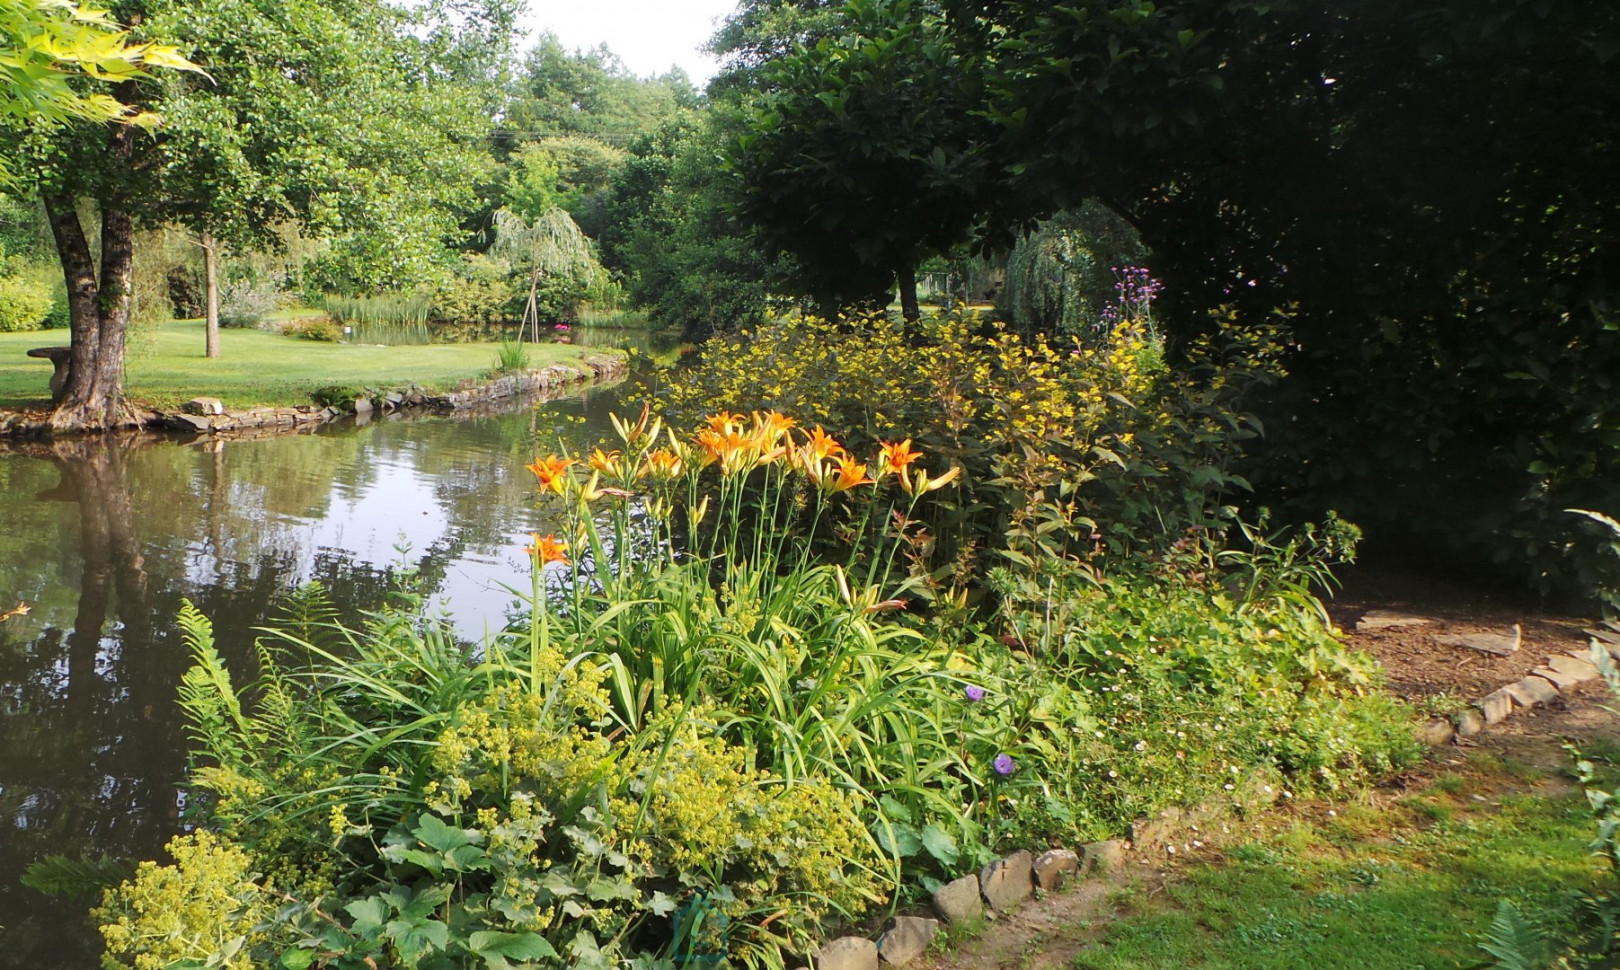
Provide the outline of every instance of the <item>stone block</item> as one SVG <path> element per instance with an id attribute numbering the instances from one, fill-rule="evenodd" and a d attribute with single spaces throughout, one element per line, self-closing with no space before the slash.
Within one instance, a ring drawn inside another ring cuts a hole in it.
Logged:
<path id="1" fill-rule="evenodd" d="M 1033 856 L 1029 851 L 1021 850 L 1004 858 L 991 862 L 982 869 L 980 875 L 980 889 L 985 902 L 995 911 L 1001 913 L 1010 913 L 1033 894 L 1032 874 Z"/>
<path id="2" fill-rule="evenodd" d="M 210 397 L 197 397 L 182 403 L 181 408 L 184 413 L 195 415 L 220 415 L 225 413 L 225 407 L 221 399 Z"/>
<path id="3" fill-rule="evenodd" d="M 1078 854 L 1068 849 L 1054 849 L 1044 852 L 1035 858 L 1032 867 L 1035 885 L 1043 891 L 1051 891 L 1059 888 L 1071 878 L 1079 874 L 1080 858 Z"/>
<path id="4" fill-rule="evenodd" d="M 892 927 L 879 937 L 876 946 L 883 963 L 894 966 L 902 966 L 922 955 L 931 944 L 938 931 L 939 921 L 931 919 L 909 916 L 897 916 Z"/>
<path id="5" fill-rule="evenodd" d="M 814 963 L 817 970 L 878 970 L 879 960 L 877 946 L 872 941 L 859 937 L 850 936 L 836 939 L 822 946 L 817 952 Z"/>
<path id="6" fill-rule="evenodd" d="M 1530 675 L 1503 688 L 1519 706 L 1527 708 L 1544 705 L 1559 696 L 1558 689 L 1549 681 L 1538 676 Z"/>
<path id="7" fill-rule="evenodd" d="M 373 405 L 370 399 L 363 397 L 357 397 L 353 403 L 354 412 L 357 414 L 370 414 L 373 410 Z"/>
<path id="8" fill-rule="evenodd" d="M 1485 728 L 1485 720 L 1480 710 L 1470 707 L 1461 712 L 1454 717 L 1456 736 L 1461 737 L 1471 737 L 1480 733 Z"/>
<path id="9" fill-rule="evenodd" d="M 168 415 L 167 422 L 170 426 L 179 430 L 206 433 L 214 430 L 213 420 L 207 416 L 180 413 Z"/>
<path id="10" fill-rule="evenodd" d="M 975 875 L 967 875 L 946 884 L 933 894 L 933 903 L 936 909 L 945 920 L 953 925 L 971 922 L 983 915 L 983 904 L 980 894 L 979 878 Z"/>
<path id="11" fill-rule="evenodd" d="M 1562 655 L 1553 655 L 1545 667 L 1535 668 L 1531 673 L 1553 683 L 1562 693 L 1584 682 L 1597 679 L 1599 675 L 1598 668 L 1588 660 Z"/>
<path id="12" fill-rule="evenodd" d="M 1480 699 L 1476 704 L 1487 726 L 1499 723 L 1507 718 L 1513 712 L 1514 706 L 1513 697 L 1504 689 L 1500 689 Z"/>
<path id="13" fill-rule="evenodd" d="M 1398 628 L 1430 624 L 1435 621 L 1430 618 L 1389 610 L 1370 610 L 1365 612 L 1355 625 L 1357 633 L 1392 628 Z"/>
<path id="14" fill-rule="evenodd" d="M 1092 871 L 1107 872 L 1117 870 L 1124 862 L 1126 848 L 1124 840 L 1115 839 L 1089 843 L 1083 846 L 1083 869 L 1088 872 Z"/>
<path id="15" fill-rule="evenodd" d="M 1434 718 L 1425 723 L 1419 730 L 1419 739 L 1428 746 L 1440 746 L 1450 743 L 1456 735 L 1456 728 L 1448 718 Z"/>
<path id="16" fill-rule="evenodd" d="M 1515 624 L 1508 630 L 1501 633 L 1489 633 L 1437 636 L 1436 641 L 1442 644 L 1462 647 L 1499 656 L 1508 656 L 1517 651 L 1522 643 L 1522 631 L 1519 624 Z"/>

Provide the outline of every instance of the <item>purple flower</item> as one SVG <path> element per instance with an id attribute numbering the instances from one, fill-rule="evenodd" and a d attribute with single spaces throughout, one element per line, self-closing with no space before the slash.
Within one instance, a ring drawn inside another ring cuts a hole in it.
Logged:
<path id="1" fill-rule="evenodd" d="M 969 685 L 964 688 L 965 699 L 969 703 L 977 703 L 983 700 L 986 695 L 986 691 L 983 687 L 976 685 Z"/>
<path id="2" fill-rule="evenodd" d="M 1002 753 L 997 755 L 993 761 L 993 768 L 1000 776 L 1007 776 L 1013 773 L 1016 769 L 1016 765 L 1012 757 L 1006 753 Z"/>

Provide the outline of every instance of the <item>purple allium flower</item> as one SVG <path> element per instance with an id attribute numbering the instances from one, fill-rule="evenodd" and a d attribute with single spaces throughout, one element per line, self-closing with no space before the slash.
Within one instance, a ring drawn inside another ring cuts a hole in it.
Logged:
<path id="1" fill-rule="evenodd" d="M 969 685 L 964 688 L 965 699 L 969 703 L 977 703 L 983 700 L 986 695 L 986 691 L 983 687 L 976 685 Z"/>
<path id="2" fill-rule="evenodd" d="M 1016 769 L 1016 765 L 1012 757 L 1006 753 L 1002 753 L 997 755 L 993 761 L 994 770 L 1001 776 L 1007 776 L 1013 773 Z"/>

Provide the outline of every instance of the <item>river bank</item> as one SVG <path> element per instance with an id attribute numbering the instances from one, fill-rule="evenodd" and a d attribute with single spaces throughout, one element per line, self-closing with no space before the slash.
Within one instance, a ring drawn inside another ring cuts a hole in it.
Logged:
<path id="1" fill-rule="evenodd" d="M 287 406 L 253 406 L 231 410 L 222 398 L 204 394 L 189 399 L 176 408 L 135 407 L 125 427 L 212 435 L 295 431 L 352 416 L 364 421 L 374 414 L 413 409 L 454 411 L 477 407 L 518 396 L 538 394 L 566 386 L 612 380 L 623 376 L 627 364 L 623 355 L 613 351 L 594 351 L 568 363 L 554 363 L 524 372 L 479 380 L 463 377 L 452 389 L 436 389 L 415 383 L 357 387 L 352 395 L 327 388 L 324 403 Z M 49 408 L 0 412 L 0 438 L 32 438 L 52 436 Z"/>

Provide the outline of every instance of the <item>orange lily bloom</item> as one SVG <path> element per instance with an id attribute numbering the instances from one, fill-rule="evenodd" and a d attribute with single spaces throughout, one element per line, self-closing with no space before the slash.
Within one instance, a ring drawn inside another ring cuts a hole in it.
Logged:
<path id="1" fill-rule="evenodd" d="M 835 458 L 837 465 L 826 485 L 830 494 L 836 494 L 864 484 L 871 484 L 875 481 L 866 475 L 867 466 L 854 460 L 850 456 L 841 454 Z"/>
<path id="2" fill-rule="evenodd" d="M 542 565 L 558 562 L 565 563 L 569 562 L 566 543 L 558 541 L 553 533 L 542 537 L 539 533 L 531 533 L 533 544 L 527 547 L 526 551 Z"/>
<path id="3" fill-rule="evenodd" d="M 694 435 L 694 441 L 701 447 L 711 460 L 719 462 L 723 474 L 731 475 L 753 466 L 753 442 L 734 428 L 723 432 L 712 428 L 705 428 Z"/>
<path id="4" fill-rule="evenodd" d="M 660 448 L 648 453 L 646 460 L 646 471 L 655 478 L 670 479 L 678 476 L 682 473 L 684 466 L 680 457 L 671 450 L 664 448 Z"/>
<path id="5" fill-rule="evenodd" d="M 907 466 L 921 457 L 923 453 L 911 449 L 911 438 L 899 443 L 881 443 L 879 458 L 879 467 L 885 471 L 893 471 L 903 478 Z"/>
<path id="6" fill-rule="evenodd" d="M 592 469 L 602 473 L 613 473 L 616 469 L 622 453 L 618 450 L 605 452 L 600 448 L 595 448 L 589 458 L 589 464 Z"/>
<path id="7" fill-rule="evenodd" d="M 802 450 L 809 456 L 817 461 L 843 453 L 845 449 L 838 441 L 829 435 L 818 425 L 810 431 Z"/>
<path id="8" fill-rule="evenodd" d="M 577 462 L 553 455 L 542 459 L 538 457 L 534 463 L 525 467 L 536 475 L 540 489 L 562 494 L 567 481 L 566 469 Z"/>
<path id="9" fill-rule="evenodd" d="M 725 411 L 721 411 L 706 418 L 705 422 L 709 430 L 723 434 L 740 431 L 746 419 L 744 415 Z"/>

